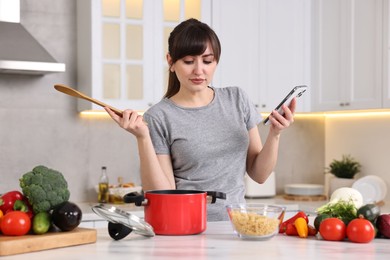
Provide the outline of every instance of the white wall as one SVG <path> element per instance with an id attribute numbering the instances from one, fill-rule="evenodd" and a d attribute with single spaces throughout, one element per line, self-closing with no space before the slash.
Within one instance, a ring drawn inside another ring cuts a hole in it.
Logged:
<path id="1" fill-rule="evenodd" d="M 367 175 L 376 175 L 384 179 L 387 185 L 388 192 L 385 200 L 390 200 L 390 130 L 390 115 L 386 116 L 358 117 L 341 117 L 329 118 L 326 120 L 325 143 L 325 162 L 327 166 L 334 159 L 341 159 L 343 154 L 349 154 L 362 164 L 362 170 L 360 177 Z"/>

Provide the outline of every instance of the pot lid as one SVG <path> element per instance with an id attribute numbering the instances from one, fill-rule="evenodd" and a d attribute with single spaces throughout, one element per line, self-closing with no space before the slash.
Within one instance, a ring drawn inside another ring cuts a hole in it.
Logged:
<path id="1" fill-rule="evenodd" d="M 140 218 L 130 213 L 112 206 L 113 207 L 106 207 L 102 204 L 92 206 L 92 211 L 103 218 L 110 222 L 115 223 L 121 224 L 133 230 L 133 232 L 144 236 L 151 237 L 155 236 L 155 234 L 152 226 Z"/>

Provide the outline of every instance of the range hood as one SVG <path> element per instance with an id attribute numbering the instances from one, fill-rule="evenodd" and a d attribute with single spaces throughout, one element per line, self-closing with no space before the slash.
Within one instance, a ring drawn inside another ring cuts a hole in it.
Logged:
<path id="1" fill-rule="evenodd" d="M 44 75 L 43 74 L 59 72 L 65 72 L 65 64 L 57 62 L 43 47 L 24 27 L 20 22 L 20 0 L 0 0 L 0 73 L 13 74 Z"/>

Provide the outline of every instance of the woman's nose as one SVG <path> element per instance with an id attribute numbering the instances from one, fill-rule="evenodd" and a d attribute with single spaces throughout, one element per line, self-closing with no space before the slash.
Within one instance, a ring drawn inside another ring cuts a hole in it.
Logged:
<path id="1" fill-rule="evenodd" d="M 195 75 L 199 75 L 203 73 L 202 72 L 203 68 L 201 63 L 197 62 L 196 61 L 194 68 L 194 73 Z"/>

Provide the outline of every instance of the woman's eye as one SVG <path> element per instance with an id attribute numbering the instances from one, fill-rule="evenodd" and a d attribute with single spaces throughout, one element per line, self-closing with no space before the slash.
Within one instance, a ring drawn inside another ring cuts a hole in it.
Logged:
<path id="1" fill-rule="evenodd" d="M 206 64 L 210 64 L 213 63 L 213 60 L 204 60 L 203 62 Z"/>
<path id="2" fill-rule="evenodd" d="M 191 60 L 184 60 L 183 62 L 186 64 L 191 64 L 195 61 Z"/>

